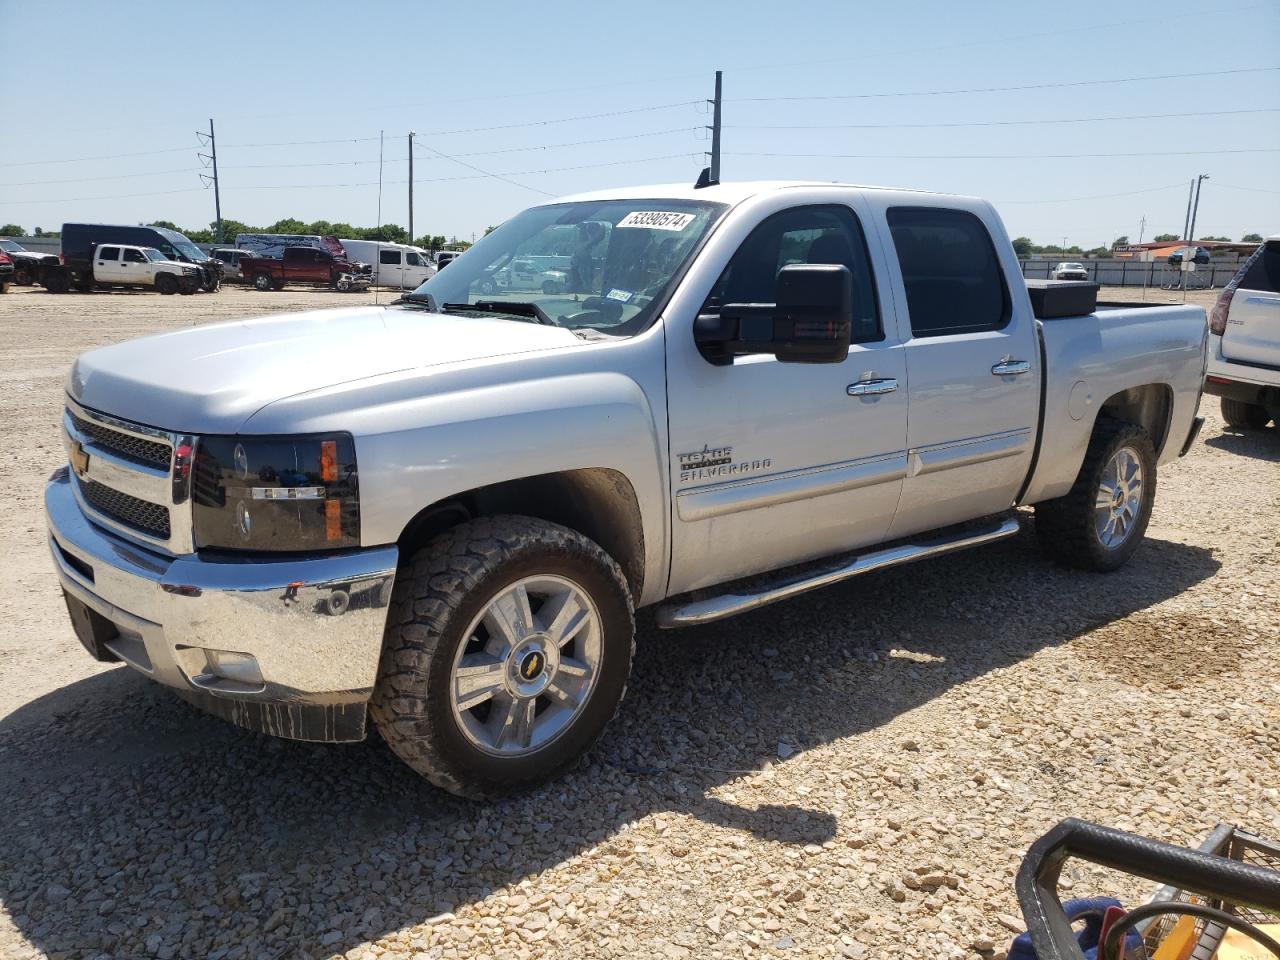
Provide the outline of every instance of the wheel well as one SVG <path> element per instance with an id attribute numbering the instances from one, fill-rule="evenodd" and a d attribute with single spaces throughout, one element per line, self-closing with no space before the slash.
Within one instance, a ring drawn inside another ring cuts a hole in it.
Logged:
<path id="1" fill-rule="evenodd" d="M 542 519 L 573 529 L 599 544 L 621 567 L 636 602 L 643 591 L 645 562 L 642 518 L 633 486 L 622 473 L 602 467 L 552 473 L 517 479 L 471 490 L 423 508 L 405 527 L 398 541 L 402 555 L 413 552 L 443 530 L 476 517 L 503 514 L 516 514 Z"/>
<path id="2" fill-rule="evenodd" d="M 1162 452 L 1168 433 L 1173 404 L 1172 390 L 1168 385 L 1156 383 L 1129 388 L 1114 395 L 1106 400 L 1099 411 L 1099 418 L 1127 421 L 1141 426 L 1149 433 L 1158 458 Z"/>

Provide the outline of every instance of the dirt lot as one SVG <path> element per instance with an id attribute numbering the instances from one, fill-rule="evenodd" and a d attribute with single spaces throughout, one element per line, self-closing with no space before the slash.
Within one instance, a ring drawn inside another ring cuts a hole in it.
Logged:
<path id="1" fill-rule="evenodd" d="M 73 639 L 46 551 L 39 495 L 44 477 L 63 460 L 56 429 L 63 376 L 78 351 L 141 334 L 254 313 L 371 301 L 372 294 L 225 292 L 188 298 L 135 294 L 50 295 L 26 289 L 1 298 L 3 462 L 12 478 L 0 514 L 0 566 L 5 572 L 0 640 L 0 957 L 317 957 L 999 957 L 1018 921 L 1012 879 L 1027 844 L 1060 818 L 1075 815 L 1178 842 L 1194 842 L 1220 820 L 1280 836 L 1280 508 L 1280 430 L 1243 434 L 1225 427 L 1210 402 L 1205 432 L 1188 457 L 1164 470 L 1148 541 L 1125 570 L 1105 577 L 1062 571 L 1041 558 L 1031 533 L 967 554 L 872 576 L 720 625 L 667 634 L 643 620 L 628 702 L 588 764 L 551 787 L 489 807 L 459 802 L 419 782 L 377 743 L 328 748 L 267 739 L 208 718 L 124 668 L 94 665 Z M 1134 903 L 1147 888 L 1074 867 L 1067 880 L 1072 896 L 1115 891 Z"/>

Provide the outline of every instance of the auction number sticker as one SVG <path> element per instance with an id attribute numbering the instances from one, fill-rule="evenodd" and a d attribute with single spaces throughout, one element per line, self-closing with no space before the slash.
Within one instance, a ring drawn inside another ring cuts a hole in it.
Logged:
<path id="1" fill-rule="evenodd" d="M 634 211 L 626 216 L 617 224 L 617 228 L 638 228 L 677 231 L 683 231 L 695 218 L 696 214 L 658 211 Z"/>

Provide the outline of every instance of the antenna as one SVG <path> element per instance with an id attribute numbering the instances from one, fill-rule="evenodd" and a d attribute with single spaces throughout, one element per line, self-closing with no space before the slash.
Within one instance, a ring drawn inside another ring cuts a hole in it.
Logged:
<path id="1" fill-rule="evenodd" d="M 379 240 L 377 248 L 380 253 L 381 247 L 382 226 L 381 219 L 382 197 L 384 132 L 380 130 L 379 143 L 379 174 L 378 189 L 377 212 L 377 229 Z M 375 293 L 375 305 L 379 305 L 379 294 L 378 287 L 375 285 L 374 289 Z"/>

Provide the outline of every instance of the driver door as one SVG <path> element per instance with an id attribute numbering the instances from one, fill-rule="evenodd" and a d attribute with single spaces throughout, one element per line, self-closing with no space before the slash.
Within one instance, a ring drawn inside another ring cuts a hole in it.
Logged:
<path id="1" fill-rule="evenodd" d="M 698 352 L 689 328 L 671 330 L 667 339 L 670 485 L 673 492 L 673 549 L 669 595 L 881 541 L 894 517 L 906 470 L 907 395 L 905 358 L 892 310 L 877 294 L 871 256 L 853 199 L 849 202 L 808 204 L 786 208 L 765 218 L 742 241 L 713 288 L 702 312 L 730 303 L 773 302 L 777 271 L 789 263 L 843 263 L 853 275 L 854 309 L 852 342 L 847 359 L 839 363 L 784 363 L 769 355 L 738 356 L 729 365 L 715 366 Z"/>

